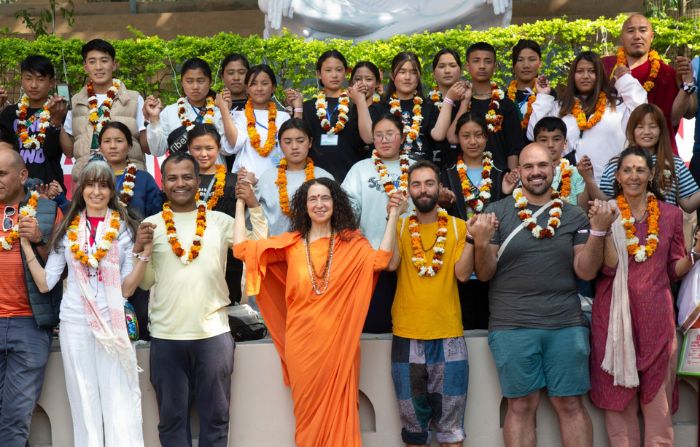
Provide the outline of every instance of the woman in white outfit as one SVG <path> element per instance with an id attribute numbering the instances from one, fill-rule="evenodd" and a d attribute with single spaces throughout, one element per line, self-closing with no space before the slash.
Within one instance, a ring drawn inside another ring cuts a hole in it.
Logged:
<path id="1" fill-rule="evenodd" d="M 38 262 L 30 262 L 28 266 L 36 283 L 42 291 L 51 289 L 59 282 L 66 265 L 68 273 L 67 283 L 60 309 L 60 344 L 73 423 L 75 447 L 103 447 L 143 446 L 141 403 L 136 355 L 127 330 L 124 307 L 127 297 L 131 296 L 142 278 L 152 249 L 150 242 L 142 253 L 132 254 L 135 239 L 153 230 L 148 223 L 138 227 L 119 202 L 111 166 L 98 155 L 81 172 L 71 207 L 57 231 L 45 268 Z M 22 240 L 22 248 L 29 259 L 33 255 L 28 241 Z"/>

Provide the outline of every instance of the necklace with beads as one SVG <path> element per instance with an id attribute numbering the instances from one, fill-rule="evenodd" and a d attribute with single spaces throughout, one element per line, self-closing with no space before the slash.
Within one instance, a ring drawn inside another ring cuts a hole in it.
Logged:
<path id="1" fill-rule="evenodd" d="M 310 244 L 308 238 L 308 233 L 304 238 L 304 244 L 305 248 L 307 265 L 312 288 L 315 294 L 318 295 L 325 293 L 329 286 L 332 262 L 334 252 L 335 240 L 335 234 L 334 230 L 331 230 L 328 253 L 322 273 L 318 274 L 312 260 L 310 250 Z M 317 280 L 321 280 L 320 286 Z"/>

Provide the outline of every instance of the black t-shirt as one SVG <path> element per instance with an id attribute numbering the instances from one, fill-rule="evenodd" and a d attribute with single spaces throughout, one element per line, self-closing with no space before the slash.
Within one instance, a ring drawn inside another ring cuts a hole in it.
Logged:
<path id="1" fill-rule="evenodd" d="M 43 146 L 38 149 L 27 149 L 23 148 L 18 136 L 19 152 L 26 164 L 29 173 L 29 177 L 41 179 L 46 185 L 55 179 L 65 191 L 64 176 L 61 164 L 62 153 L 59 140 L 60 130 L 49 126 L 45 132 L 45 138 Z M 0 114 L 0 126 L 11 135 L 16 135 L 17 123 L 18 120 L 17 115 L 18 105 L 13 105 L 5 108 Z M 42 109 L 38 108 L 28 108 L 28 118 L 34 115 L 35 119 L 29 127 L 30 135 L 37 135 L 39 122 L 38 115 Z"/>
<path id="2" fill-rule="evenodd" d="M 427 135 L 429 145 L 432 149 L 432 160 L 442 170 L 454 164 L 460 151 L 458 145 L 454 145 L 450 144 L 447 137 L 442 141 L 437 141 L 433 140 L 428 130 Z M 426 129 L 432 130 L 435 126 L 439 117 L 440 111 L 433 101 L 429 100 L 433 105 L 433 111 L 428 122 L 426 124 Z M 455 103 L 452 107 L 450 123 L 456 119 L 460 104 L 460 101 L 455 101 Z"/>
<path id="3" fill-rule="evenodd" d="M 359 135 L 358 122 L 356 108 L 351 106 L 345 128 L 337 136 L 337 144 L 323 144 L 322 137 L 325 133 L 321 127 L 320 120 L 316 114 L 315 98 L 303 102 L 303 119 L 311 127 L 313 138 L 313 147 L 309 154 L 316 165 L 332 174 L 338 183 L 342 182 L 350 168 L 358 161 L 367 157 L 366 145 Z M 327 97 L 328 112 L 331 113 L 330 126 L 336 125 L 338 115 L 338 98 Z M 330 138 L 335 139 L 336 135 Z"/>
<path id="4" fill-rule="evenodd" d="M 531 94 L 530 91 L 520 90 L 516 91 L 515 103 L 519 118 L 522 122 L 523 116 L 522 109 L 524 105 L 527 101 Z M 527 132 L 527 128 L 523 129 L 523 137 L 526 143 L 526 144 L 530 142 L 527 138 L 526 134 Z M 556 90 L 552 89 L 550 94 L 556 99 L 557 97 Z"/>
<path id="5" fill-rule="evenodd" d="M 456 199 L 454 204 L 447 210 L 449 214 L 464 220 L 468 220 L 468 212 L 467 207 L 462 190 L 461 180 L 455 162 L 449 167 L 442 170 L 440 176 L 440 180 L 443 185 L 451 190 L 455 195 Z M 502 183 L 505 173 L 497 168 L 494 167 L 490 172 L 490 177 L 492 181 L 491 191 L 490 189 L 491 197 L 484 205 L 484 207 L 490 203 L 498 201 L 503 197 L 502 190 Z M 472 184 L 472 192 L 478 196 L 479 191 L 477 187 Z"/>
<path id="6" fill-rule="evenodd" d="M 241 281 L 243 269 L 242 261 L 234 258 L 232 250 L 228 250 L 225 278 L 229 291 L 229 297 L 232 302 L 240 302 L 241 298 Z M 224 194 L 219 199 L 213 210 L 235 217 L 236 199 L 235 194 L 236 174 L 228 172 L 226 176 L 226 182 L 224 188 Z M 214 191 L 214 174 L 200 174 L 200 198 L 207 200 L 209 197 L 205 195 L 211 183 L 210 195 Z"/>
<path id="7" fill-rule="evenodd" d="M 513 155 L 517 156 L 525 145 L 525 141 L 521 126 L 519 113 L 514 103 L 506 97 L 499 102 L 499 108 L 497 114 L 503 115 L 502 129 L 495 133 L 489 131 L 487 148 L 492 152 L 494 165 L 502 171 L 508 169 L 507 160 L 508 156 Z M 472 98 L 471 103 L 471 112 L 485 116 L 491 101 L 490 99 L 478 99 Z"/>
<path id="8" fill-rule="evenodd" d="M 421 112 L 423 117 L 420 128 L 419 136 L 412 144 L 411 150 L 409 156 L 415 160 L 428 160 L 433 161 L 433 149 L 432 145 L 433 141 L 430 137 L 430 132 L 437 118 L 432 115 L 439 113 L 431 100 L 424 100 L 422 105 Z M 413 122 L 413 99 L 400 100 L 402 113 L 402 119 L 405 127 L 410 127 Z M 389 102 L 382 103 L 383 108 L 382 113 L 391 113 L 391 108 Z"/>
<path id="9" fill-rule="evenodd" d="M 246 99 L 236 99 L 232 100 L 231 111 L 244 111 L 247 100 L 247 97 Z"/>

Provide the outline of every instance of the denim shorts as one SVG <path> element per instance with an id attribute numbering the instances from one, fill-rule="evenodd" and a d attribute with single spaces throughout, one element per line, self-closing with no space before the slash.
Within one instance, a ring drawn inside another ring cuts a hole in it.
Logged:
<path id="1" fill-rule="evenodd" d="M 495 361 L 503 396 L 509 398 L 515 398 L 527 396 L 533 392 L 546 387 L 549 396 L 556 397 L 579 396 L 590 390 L 589 365 L 589 330 L 585 327 L 577 326 L 558 329 L 541 329 L 521 328 L 490 331 L 488 337 L 489 345 Z"/>

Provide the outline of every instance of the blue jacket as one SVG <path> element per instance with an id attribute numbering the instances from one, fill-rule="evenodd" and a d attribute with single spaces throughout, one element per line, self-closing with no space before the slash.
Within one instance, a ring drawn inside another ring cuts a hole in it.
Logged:
<path id="1" fill-rule="evenodd" d="M 147 171 L 137 170 L 134 191 L 134 193 L 128 206 L 129 210 L 135 213 L 140 220 L 153 215 L 159 213 L 162 209 L 163 198 L 162 193 L 154 179 Z M 124 174 L 116 176 L 116 189 L 120 192 L 124 179 Z"/>

